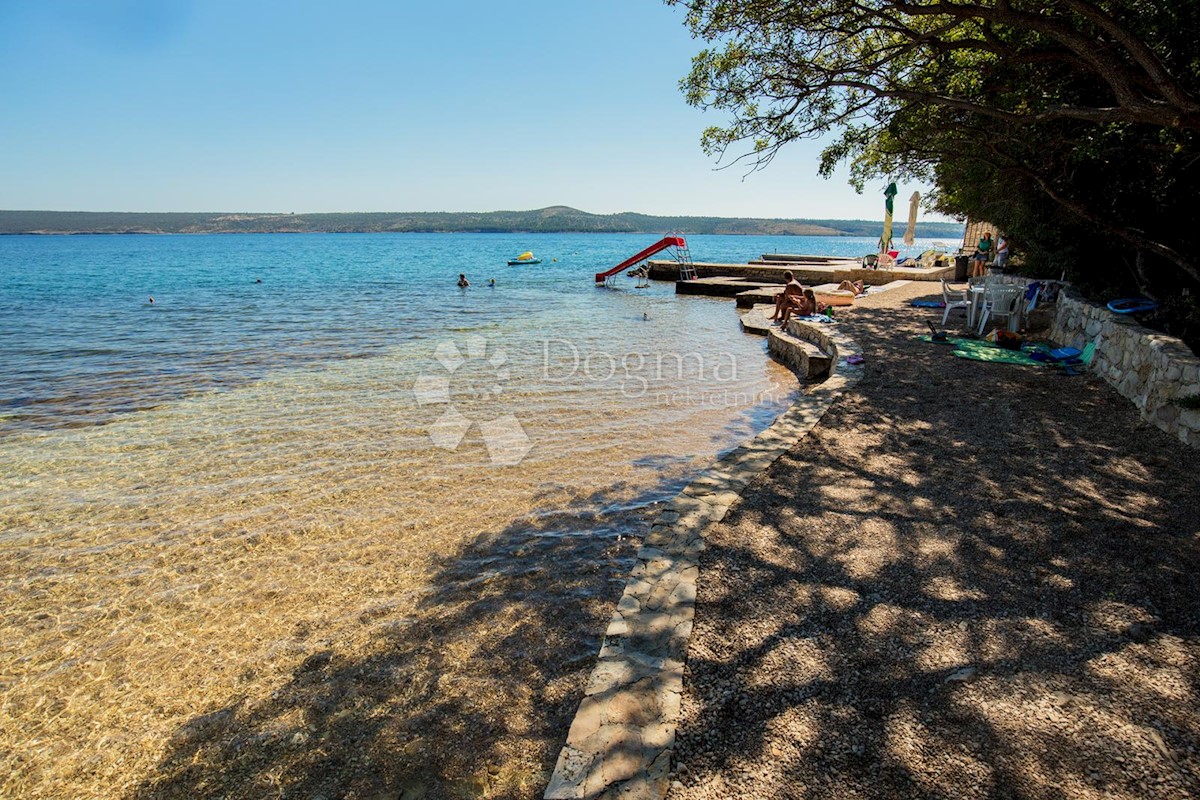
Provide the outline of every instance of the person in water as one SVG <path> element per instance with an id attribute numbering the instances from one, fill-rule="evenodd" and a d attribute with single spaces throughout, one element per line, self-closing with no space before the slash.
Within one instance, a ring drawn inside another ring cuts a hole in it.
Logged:
<path id="1" fill-rule="evenodd" d="M 465 275 L 466 274 L 460 274 L 459 279 L 457 285 L 464 288 L 469 286 L 470 284 Z"/>
<path id="2" fill-rule="evenodd" d="M 496 286 L 496 282 L 494 278 L 490 278 L 492 279 L 489 279 L 488 286 L 490 287 L 494 287 Z"/>
<path id="3" fill-rule="evenodd" d="M 795 278 L 791 271 L 785 271 L 783 275 L 785 282 L 784 290 L 776 296 L 776 304 L 775 313 L 769 318 L 773 321 L 783 319 L 786 309 L 796 303 L 803 296 L 804 288 Z"/>

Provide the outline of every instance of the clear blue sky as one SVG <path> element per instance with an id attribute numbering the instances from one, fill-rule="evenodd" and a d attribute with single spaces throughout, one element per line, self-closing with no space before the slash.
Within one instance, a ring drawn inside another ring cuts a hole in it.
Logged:
<path id="1" fill-rule="evenodd" d="M 682 12 L 653 0 L 562 0 L 274 2 L 255 0 L 0 0 L 0 209 L 165 211 L 379 211 L 528 209 L 563 203 L 591 212 L 878 219 L 882 210 L 881 186 L 859 197 L 841 177 L 826 182 L 816 176 L 817 143 L 799 143 L 785 150 L 767 170 L 744 178 L 742 168 L 717 171 L 698 146 L 701 130 L 720 119 L 687 106 L 677 85 L 700 46 L 682 24 Z"/>

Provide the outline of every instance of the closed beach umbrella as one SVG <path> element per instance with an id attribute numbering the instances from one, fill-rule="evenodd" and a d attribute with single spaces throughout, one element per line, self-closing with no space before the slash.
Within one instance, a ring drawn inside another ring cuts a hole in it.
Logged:
<path id="1" fill-rule="evenodd" d="M 910 198 L 910 206 L 907 226 L 903 238 L 905 246 L 912 246 L 915 239 L 915 228 L 917 217 L 920 197 L 919 193 L 914 191 Z"/>
<path id="2" fill-rule="evenodd" d="M 895 182 L 890 182 L 885 191 L 885 216 L 883 232 L 879 242 L 880 249 L 880 253 L 886 253 L 892 248 L 892 232 L 894 209 L 894 198 L 898 191 Z"/>

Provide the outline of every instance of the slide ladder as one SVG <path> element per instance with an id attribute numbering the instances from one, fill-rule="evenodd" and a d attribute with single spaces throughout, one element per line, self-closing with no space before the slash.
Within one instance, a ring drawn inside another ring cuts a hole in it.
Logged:
<path id="1" fill-rule="evenodd" d="M 697 278 L 697 274 L 692 260 L 689 248 L 682 236 L 677 237 L 684 243 L 675 247 L 674 252 L 675 257 L 680 269 L 680 275 L 679 280 L 693 280 Z"/>
<path id="2" fill-rule="evenodd" d="M 658 242 L 612 268 L 604 272 L 595 274 L 595 281 L 598 285 L 607 283 L 608 279 L 616 275 L 622 271 L 647 259 L 651 256 L 664 250 L 672 247 L 676 248 L 676 260 L 680 260 L 679 251 L 683 250 L 686 254 L 687 261 L 690 266 L 690 254 L 687 250 L 686 240 L 681 236 L 675 235 L 668 235 Z"/>

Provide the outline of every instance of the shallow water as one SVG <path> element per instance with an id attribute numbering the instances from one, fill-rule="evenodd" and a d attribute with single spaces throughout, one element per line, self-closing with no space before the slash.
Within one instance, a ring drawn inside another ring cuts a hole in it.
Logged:
<path id="1" fill-rule="evenodd" d="M 648 506 L 673 494 L 713 458 L 768 425 L 798 391 L 795 377 L 765 356 L 763 339 L 741 334 L 731 301 L 675 296 L 669 283 L 638 290 L 624 277 L 617 291 L 594 288 L 591 275 L 643 248 L 654 237 L 602 235 L 248 235 L 224 236 L 0 237 L 0 597 L 7 611 L 0 629 L 0 685 L 10 723 L 42 718 L 38 698 L 58 697 L 57 727 L 81 732 L 59 737 L 47 760 L 95 745 L 87 725 L 111 713 L 120 728 L 142 708 L 165 707 L 191 690 L 220 693 L 238 669 L 280 657 L 297 625 L 318 624 L 329 631 L 366 613 L 400 620 L 415 612 L 441 562 L 486 537 L 503 535 L 482 572 L 519 574 L 533 542 L 546 537 L 619 537 L 640 532 Z M 871 249 L 862 240 L 749 237 L 693 237 L 694 259 L 742 261 L 773 249 L 852 254 Z M 503 260 L 531 247 L 546 264 L 507 268 Z M 454 286 L 460 271 L 474 282 L 467 290 Z M 203 655 L 220 650 L 220 668 Z M 105 677 L 85 687 L 82 674 Z"/>

